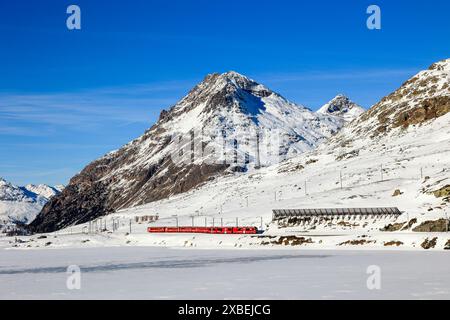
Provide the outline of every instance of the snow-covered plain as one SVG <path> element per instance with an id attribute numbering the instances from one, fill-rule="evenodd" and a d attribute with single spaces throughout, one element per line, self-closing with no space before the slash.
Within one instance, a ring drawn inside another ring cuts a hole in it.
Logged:
<path id="1" fill-rule="evenodd" d="M 0 250 L 0 299 L 400 299 L 450 299 L 450 275 L 448 271 L 450 256 L 444 252 L 370 251 L 302 251 L 289 249 L 283 250 L 206 250 L 130 247 L 115 248 L 23 250 Z M 66 285 L 68 276 L 66 272 L 68 265 L 77 265 L 81 268 L 80 289 L 69 290 Z M 368 290 L 367 281 L 370 276 L 367 272 L 369 266 L 378 266 L 380 271 L 380 289 Z"/>

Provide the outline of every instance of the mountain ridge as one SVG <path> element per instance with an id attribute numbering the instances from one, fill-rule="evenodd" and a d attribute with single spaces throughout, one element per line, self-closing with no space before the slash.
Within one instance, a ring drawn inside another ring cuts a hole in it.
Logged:
<path id="1" fill-rule="evenodd" d="M 17 186 L 0 177 L 0 220 L 0 224 L 17 223 L 25 224 L 31 222 L 50 199 L 60 193 L 56 188 L 42 184 L 37 186 L 29 184 L 29 185 L 23 187 Z"/>

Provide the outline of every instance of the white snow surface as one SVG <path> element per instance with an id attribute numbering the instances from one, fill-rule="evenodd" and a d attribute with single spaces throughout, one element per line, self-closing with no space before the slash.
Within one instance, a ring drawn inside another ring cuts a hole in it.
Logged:
<path id="1" fill-rule="evenodd" d="M 450 299 L 450 274 L 448 270 L 450 255 L 442 252 L 354 251 L 302 251 L 289 249 L 281 250 L 203 250 L 126 247 L 104 248 L 29 251 L 17 250 L 0 250 L 0 299 L 227 299 L 428 299 Z M 68 278 L 66 271 L 70 264 L 80 267 L 80 290 L 69 290 L 66 285 Z M 380 288 L 369 290 L 367 286 L 369 265 L 380 269 Z"/>

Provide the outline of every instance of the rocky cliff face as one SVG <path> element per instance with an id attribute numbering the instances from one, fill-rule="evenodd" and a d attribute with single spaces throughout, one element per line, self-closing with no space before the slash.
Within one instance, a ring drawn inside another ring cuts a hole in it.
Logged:
<path id="1" fill-rule="evenodd" d="M 315 113 L 304 107 L 292 103 L 260 84 L 235 72 L 228 72 L 223 74 L 211 74 L 189 92 L 187 96 L 169 110 L 161 112 L 160 119 L 139 138 L 91 163 L 73 178 L 61 194 L 49 202 L 31 225 L 32 231 L 43 232 L 52 231 L 74 224 L 82 223 L 117 210 L 151 202 L 193 189 L 219 175 L 239 171 L 253 170 L 261 166 L 269 165 L 314 148 L 338 131 L 343 123 L 334 117 Z"/>

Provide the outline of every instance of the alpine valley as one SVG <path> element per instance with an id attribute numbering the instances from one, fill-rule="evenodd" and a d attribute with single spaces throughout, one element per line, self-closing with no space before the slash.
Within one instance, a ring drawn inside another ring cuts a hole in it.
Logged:
<path id="1" fill-rule="evenodd" d="M 140 137 L 94 161 L 73 178 L 63 191 L 50 199 L 29 227 L 34 232 L 51 232 L 62 229 L 81 233 L 93 224 L 108 233 L 84 235 L 90 239 L 87 245 L 98 243 L 196 247 L 300 246 L 314 248 L 368 247 L 379 248 L 387 247 L 440 250 L 450 247 L 447 237 L 450 194 L 450 58 L 436 63 L 407 80 L 403 85 L 366 111 L 343 95 L 338 95 L 316 112 L 291 102 L 257 82 L 235 72 L 209 75 L 174 106 L 161 112 L 159 120 Z M 403 214 L 398 217 L 375 217 L 357 220 L 319 219 L 306 221 L 299 219 L 272 220 L 272 209 L 309 208 L 398 207 Z M 265 231 L 262 235 L 220 238 L 208 235 L 151 235 L 146 232 L 147 225 L 141 218 L 149 215 L 159 216 L 158 225 L 256 225 Z M 219 149 L 218 158 L 210 162 L 210 154 L 200 152 L 186 162 L 173 157 L 180 149 L 178 137 L 193 132 L 215 133 L 197 136 L 184 145 L 183 151 L 199 146 L 202 151 L 209 148 Z M 266 137 L 281 144 L 272 154 L 253 149 L 252 144 L 222 142 L 239 140 L 238 132 L 252 132 L 257 138 Z M 75 236 L 53 241 L 52 246 L 80 246 L 80 237 Z M 246 161 L 222 161 L 229 154 Z"/>

